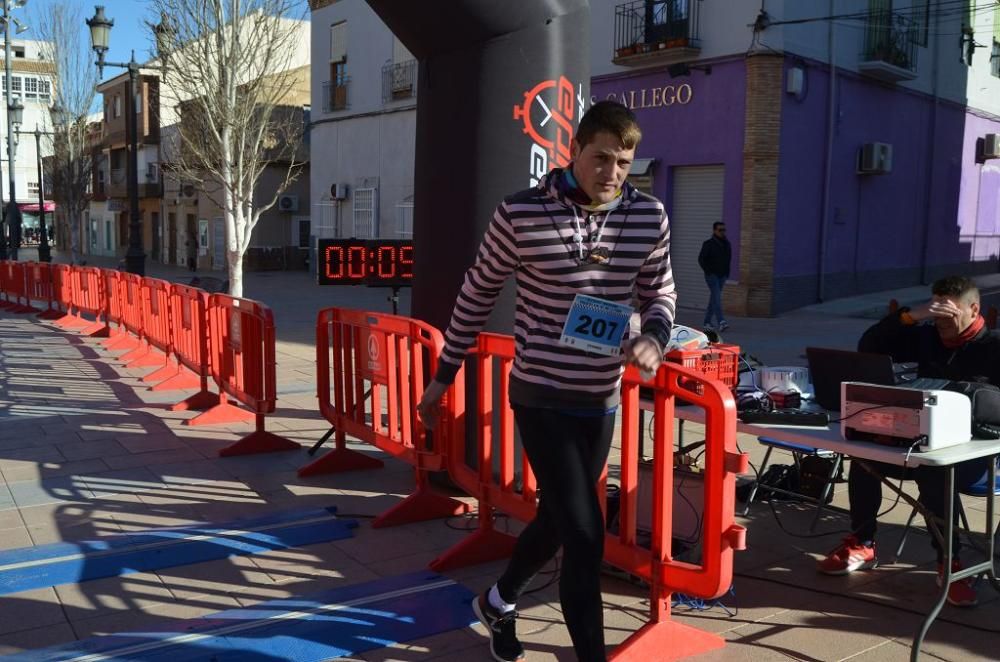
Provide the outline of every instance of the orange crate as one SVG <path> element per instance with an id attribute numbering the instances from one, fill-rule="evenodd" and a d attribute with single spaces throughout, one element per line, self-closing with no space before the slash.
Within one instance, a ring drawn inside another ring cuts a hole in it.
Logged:
<path id="1" fill-rule="evenodd" d="M 739 379 L 740 348 L 737 344 L 712 344 L 708 348 L 693 350 L 677 350 L 669 352 L 665 355 L 666 360 L 700 372 L 706 376 L 720 381 L 732 389 L 737 387 Z"/>

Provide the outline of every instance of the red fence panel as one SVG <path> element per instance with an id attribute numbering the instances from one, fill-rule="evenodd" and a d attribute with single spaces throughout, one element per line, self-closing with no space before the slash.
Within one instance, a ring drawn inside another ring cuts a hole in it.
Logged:
<path id="1" fill-rule="evenodd" d="M 152 391 L 159 391 L 198 388 L 200 392 L 170 407 L 171 411 L 196 410 L 206 409 L 219 402 L 219 397 L 208 390 L 208 378 L 211 374 L 211 360 L 209 348 L 208 295 L 201 289 L 172 283 L 170 291 L 171 348 L 178 365 L 176 373 L 165 381 L 152 387 Z"/>
<path id="2" fill-rule="evenodd" d="M 28 263 L 25 275 L 25 281 L 29 299 L 44 302 L 46 306 L 45 310 L 37 316 L 42 319 L 57 319 L 62 317 L 62 313 L 54 307 L 57 301 L 57 296 L 51 263 L 43 262 Z"/>
<path id="3" fill-rule="evenodd" d="M 172 344 L 169 313 L 170 303 L 170 285 L 167 281 L 145 277 L 140 280 L 140 295 L 142 319 L 142 333 L 145 346 L 121 357 L 129 368 L 158 366 L 162 369 L 144 377 L 144 380 L 153 381 L 164 379 L 174 373 L 170 370 L 169 359 Z"/>
<path id="4" fill-rule="evenodd" d="M 53 285 L 56 297 L 56 304 L 67 314 L 54 322 L 56 325 L 66 328 L 88 324 L 74 314 L 73 303 L 73 270 L 70 265 L 62 264 L 54 264 L 52 267 Z"/>
<path id="5" fill-rule="evenodd" d="M 412 465 L 416 476 L 416 490 L 402 503 L 378 517 L 372 524 L 377 527 L 462 514 L 469 511 L 468 504 L 436 493 L 430 487 L 429 472 L 445 469 L 445 436 L 432 445 L 416 413 L 424 385 L 436 369 L 443 343 L 441 333 L 426 323 L 405 317 L 336 308 L 320 310 L 317 320 L 317 392 L 321 412 L 335 432 L 335 449 L 299 470 L 300 477 L 383 466 L 378 460 L 346 448 L 346 436 L 350 435 Z"/>
<path id="6" fill-rule="evenodd" d="M 132 349 L 139 346 L 139 340 L 129 335 L 128 330 L 125 325 L 124 286 L 125 273 L 117 270 L 103 269 L 102 274 L 104 279 L 106 299 L 106 317 L 109 328 L 109 337 L 103 343 L 105 348 L 109 350 Z"/>
<path id="7" fill-rule="evenodd" d="M 257 431 L 219 452 L 223 456 L 300 449 L 301 445 L 264 430 L 264 416 L 274 411 L 276 400 L 275 328 L 272 311 L 265 305 L 255 301 L 214 293 L 209 300 L 209 313 L 212 375 L 219 388 L 219 403 L 192 419 L 185 421 L 187 425 L 226 423 L 252 420 L 256 422 Z M 229 404 L 227 395 L 246 406 L 250 411 Z"/>
<path id="8" fill-rule="evenodd" d="M 106 307 L 104 281 L 101 269 L 94 267 L 74 267 L 72 269 L 72 299 L 75 312 L 78 317 L 86 321 L 87 325 L 80 329 L 81 334 L 97 337 L 107 337 L 110 330 L 107 325 L 105 317 Z M 94 317 L 93 321 L 84 319 L 82 315 L 90 315 Z"/>

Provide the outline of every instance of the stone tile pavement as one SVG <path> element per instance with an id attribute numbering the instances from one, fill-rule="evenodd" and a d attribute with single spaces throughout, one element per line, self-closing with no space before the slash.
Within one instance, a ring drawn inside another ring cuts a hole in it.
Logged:
<path id="1" fill-rule="evenodd" d="M 254 457 L 218 459 L 217 451 L 251 430 L 249 426 L 185 428 L 180 423 L 191 414 L 167 412 L 166 407 L 186 393 L 151 393 L 138 381 L 146 370 L 125 370 L 94 341 L 56 329 L 31 317 L 0 312 L 0 549 L 88 539 L 107 534 L 335 505 L 342 514 L 373 515 L 398 502 L 413 487 L 411 470 L 367 447 L 354 447 L 385 459 L 383 470 L 301 480 L 294 472 L 308 460 L 304 451 Z M 697 660 L 906 660 L 909 643 L 934 595 L 933 553 L 922 530 L 912 534 L 900 563 L 844 579 L 814 573 L 813 562 L 836 544 L 848 524 L 841 514 L 824 515 L 816 537 L 807 537 L 812 509 L 799 505 L 758 503 L 741 522 L 748 527 L 748 551 L 737 554 L 734 591 L 708 610 L 674 609 L 676 621 L 724 635 L 729 645 Z M 165 620 L 184 619 L 265 600 L 294 596 L 417 570 L 464 536 L 465 519 L 428 522 L 375 531 L 363 516 L 355 537 L 311 546 L 0 596 L 0 655 L 106 633 L 140 629 Z M 279 410 L 267 427 L 310 447 L 328 428 L 315 409 L 312 328 L 317 308 L 332 304 L 388 311 L 380 290 L 310 288 L 307 274 L 250 274 L 246 294 L 274 306 L 279 332 Z M 968 611 L 947 607 L 931 631 L 922 659 L 960 661 L 998 659 L 1000 597 L 980 584 L 981 607 Z M 747 346 L 774 337 L 774 355 L 793 360 L 810 331 L 823 332 L 846 347 L 870 321 L 838 311 L 805 312 L 772 320 L 736 320 L 732 337 Z M 573 660 L 560 612 L 557 585 L 544 585 L 556 568 L 538 580 L 539 590 L 522 600 L 519 627 L 531 660 Z M 482 628 L 478 626 L 364 654 L 364 660 L 489 660 Z M 603 576 L 607 643 L 618 644 L 644 623 L 645 590 L 616 576 Z M 448 573 L 476 592 L 488 586 L 502 570 L 501 562 Z M 909 509 L 900 504 L 882 521 L 883 557 L 891 556 Z M 985 525 L 984 503 L 965 500 L 974 527 Z M 757 463 L 763 454 L 753 438 L 740 439 Z M 834 504 L 846 506 L 846 485 L 839 485 Z"/>

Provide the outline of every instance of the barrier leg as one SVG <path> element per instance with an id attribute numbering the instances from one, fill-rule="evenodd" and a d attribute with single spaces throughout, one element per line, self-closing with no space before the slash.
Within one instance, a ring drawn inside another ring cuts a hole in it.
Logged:
<path id="1" fill-rule="evenodd" d="M 125 349 L 130 351 L 136 348 L 140 345 L 140 341 L 129 334 L 120 328 L 116 330 L 112 330 L 108 338 L 102 342 L 105 349 L 110 351 L 121 350 Z"/>
<path id="2" fill-rule="evenodd" d="M 58 320 L 64 317 L 65 313 L 53 307 L 50 301 L 47 308 L 47 309 L 39 313 L 37 317 L 44 320 Z"/>
<path id="3" fill-rule="evenodd" d="M 207 377 L 200 377 L 200 391 L 184 400 L 169 407 L 169 411 L 186 411 L 190 410 L 201 411 L 207 410 L 220 403 L 220 395 L 213 393 L 208 390 L 207 381 Z"/>
<path id="4" fill-rule="evenodd" d="M 151 346 L 141 343 L 141 344 L 125 354 L 116 358 L 124 363 L 128 363 L 146 355 L 152 350 Z"/>
<path id="5" fill-rule="evenodd" d="M 103 322 L 98 320 L 79 330 L 79 333 L 90 337 L 101 338 L 107 338 L 110 334 L 110 327 Z"/>
<path id="6" fill-rule="evenodd" d="M 171 375 L 166 379 L 157 384 L 152 385 L 149 390 L 154 392 L 198 388 L 202 385 L 198 375 L 178 365 L 175 373 Z M 147 381 L 151 376 L 142 378 Z"/>
<path id="7" fill-rule="evenodd" d="M 609 661 L 626 662 L 644 662 L 648 660 L 657 660 L 670 661 L 682 659 L 725 647 L 726 640 L 718 635 L 667 619 L 662 621 L 648 623 L 615 648 L 609 657 Z"/>
<path id="8" fill-rule="evenodd" d="M 128 361 L 124 367 L 129 368 L 158 367 L 162 367 L 166 365 L 168 361 L 168 357 L 155 350 L 151 350 L 145 354 Z"/>
<path id="9" fill-rule="evenodd" d="M 297 450 L 301 448 L 300 444 L 265 430 L 264 425 L 264 418 L 263 414 L 256 414 L 256 430 L 248 436 L 244 437 L 237 442 L 220 450 L 219 455 L 223 457 L 285 451 L 292 450 Z"/>
<path id="10" fill-rule="evenodd" d="M 218 395 L 212 394 L 216 404 L 194 418 L 184 421 L 181 425 L 192 426 L 248 422 L 253 422 L 257 418 L 254 413 L 230 403 L 224 392 Z"/>
<path id="11" fill-rule="evenodd" d="M 437 572 L 443 572 L 467 566 L 480 564 L 506 558 L 512 555 L 516 541 L 515 537 L 497 530 L 493 527 L 491 507 L 480 502 L 480 528 L 430 563 L 428 567 Z M 654 657 L 646 659 L 657 659 Z"/>
<path id="12" fill-rule="evenodd" d="M 162 381 L 175 376 L 180 372 L 180 366 L 167 358 L 166 362 L 163 366 L 151 373 L 142 377 L 140 381 L 149 383 L 152 382 Z"/>
<path id="13" fill-rule="evenodd" d="M 298 472 L 298 477 L 307 477 L 328 474 L 381 468 L 385 465 L 382 461 L 359 452 L 346 448 L 346 442 L 345 435 L 340 431 L 331 429 L 331 433 L 336 432 L 336 444 L 335 448 L 321 457 L 300 468 Z"/>
<path id="14" fill-rule="evenodd" d="M 434 492 L 431 488 L 425 471 L 416 467 L 417 486 L 415 491 L 402 502 L 383 513 L 372 522 L 372 528 L 379 528 L 467 514 L 473 510 L 471 504 Z"/>

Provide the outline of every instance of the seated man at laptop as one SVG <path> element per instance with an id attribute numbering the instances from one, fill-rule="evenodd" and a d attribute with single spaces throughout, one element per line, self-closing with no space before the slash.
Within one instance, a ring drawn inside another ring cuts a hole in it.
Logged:
<path id="1" fill-rule="evenodd" d="M 888 354 L 897 362 L 917 362 L 919 377 L 986 382 L 1000 386 L 1000 333 L 988 330 L 980 313 L 980 295 L 975 283 L 969 278 L 954 276 L 941 279 L 933 284 L 931 301 L 911 309 L 902 308 L 886 317 L 865 332 L 859 342 L 858 351 Z M 877 515 L 882 503 L 882 484 L 878 477 L 854 463 L 849 474 L 849 497 L 853 534 L 845 538 L 840 546 L 819 562 L 818 568 L 821 572 L 838 575 L 876 567 L 878 563 L 875 541 Z M 918 483 L 920 502 L 939 519 L 943 519 L 945 504 L 945 471 L 939 468 L 917 467 L 906 469 L 894 465 L 869 463 L 885 477 L 913 479 Z M 975 460 L 958 465 L 955 482 L 959 488 L 977 482 L 988 468 L 987 460 Z M 978 600 L 969 580 L 951 584 L 947 601 L 956 606 L 973 606 Z M 959 540 L 957 534 L 953 536 L 953 567 L 959 567 Z M 943 552 L 936 538 L 932 536 L 932 542 L 938 554 L 938 572 L 942 572 Z"/>

